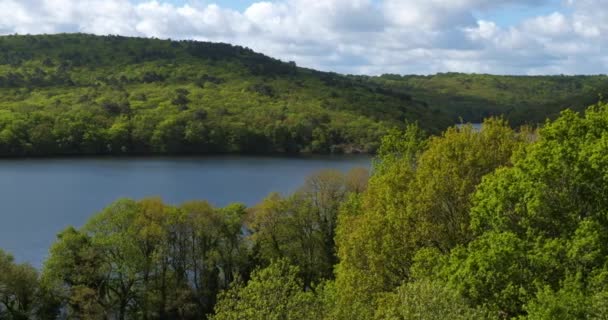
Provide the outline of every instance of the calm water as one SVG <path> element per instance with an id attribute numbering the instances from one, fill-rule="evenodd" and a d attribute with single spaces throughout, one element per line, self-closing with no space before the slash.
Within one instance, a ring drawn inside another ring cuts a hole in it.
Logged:
<path id="1" fill-rule="evenodd" d="M 475 131 L 480 131 L 482 126 L 482 123 L 467 123 L 463 124 L 456 124 L 456 127 L 461 128 L 466 125 L 471 125 Z"/>
<path id="2" fill-rule="evenodd" d="M 18 262 L 29 262 L 36 266 L 40 266 L 57 233 L 69 225 L 82 226 L 90 216 L 121 197 L 140 198 L 151 196 L 161 196 L 167 203 L 176 204 L 189 200 L 207 200 L 218 206 L 223 206 L 231 202 L 241 202 L 252 206 L 272 191 L 291 192 L 301 185 L 307 175 L 324 168 L 333 168 L 345 171 L 356 166 L 370 167 L 370 158 L 363 156 L 342 156 L 338 157 L 292 158 L 238 157 L 182 158 L 159 158 L 145 159 L 131 158 L 109 159 L 58 159 L 0 160 L 0 247 L 12 253 Z"/>

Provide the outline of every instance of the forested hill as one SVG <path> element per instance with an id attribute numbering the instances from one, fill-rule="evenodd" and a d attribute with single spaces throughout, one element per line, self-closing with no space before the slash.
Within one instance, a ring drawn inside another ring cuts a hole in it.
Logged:
<path id="1" fill-rule="evenodd" d="M 306 69 L 256 53 L 249 49 L 228 44 L 72 34 L 30 36 L 0 36 L 0 156 L 89 154 L 212 153 L 235 152 L 246 153 L 307 152 L 374 151 L 383 135 L 391 128 L 415 121 L 429 132 L 437 132 L 452 123 L 444 114 L 407 94 L 370 81 Z"/>
<path id="2" fill-rule="evenodd" d="M 489 116 L 504 115 L 512 125 L 543 123 L 548 118 L 556 118 L 562 110 L 569 108 L 578 111 L 583 111 L 588 105 L 596 103 L 603 96 L 608 95 L 608 76 L 604 75 L 582 76 L 504 76 L 481 74 L 444 73 L 435 75 L 425 76 L 408 75 L 410 76 L 388 75 L 371 78 L 373 82 L 389 87 L 395 90 L 401 90 L 449 114 L 454 121 L 461 118 L 466 122 L 480 122 Z"/>
<path id="3" fill-rule="evenodd" d="M 474 75 L 451 73 L 428 76 L 347 76 L 297 67 L 295 63 L 277 60 L 238 46 L 216 43 L 70 34 L 30 36 L 0 36 L 0 156 L 70 155 L 95 154 L 287 153 L 374 152 L 383 136 L 392 128 L 416 121 L 427 133 L 437 133 L 458 121 L 477 122 L 491 115 L 505 115 L 512 125 L 541 123 L 567 108 L 579 109 L 596 102 L 601 94 L 608 93 L 608 76 L 541 76 L 537 77 Z"/>

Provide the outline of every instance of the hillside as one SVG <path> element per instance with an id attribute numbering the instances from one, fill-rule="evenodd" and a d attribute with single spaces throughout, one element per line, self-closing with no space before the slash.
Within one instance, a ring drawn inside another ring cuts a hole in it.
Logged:
<path id="1" fill-rule="evenodd" d="M 429 132 L 437 132 L 451 124 L 445 115 L 408 95 L 372 82 L 297 67 L 293 62 L 287 63 L 267 57 L 242 47 L 213 43 L 70 34 L 32 36 L 0 36 L 0 155 L 18 156 L 88 154 L 140 154 L 215 153 L 236 152 L 240 153 L 359 152 L 373 152 L 384 134 L 391 128 L 402 126 L 407 121 L 416 121 Z"/>
<path id="2" fill-rule="evenodd" d="M 389 75 L 371 78 L 371 82 L 383 85 L 396 90 L 401 90 L 448 114 L 456 122 L 460 117 L 466 122 L 481 122 L 484 118 L 495 115 L 505 115 L 512 125 L 531 124 L 543 123 L 547 117 L 555 118 L 561 110 L 568 108 L 578 111 L 582 111 L 589 105 L 597 102 L 601 94 L 605 97 L 608 93 L 608 75 L 582 76 L 504 76 L 481 74 L 444 73 L 435 75 L 425 76 L 407 75 L 409 76 Z"/>
<path id="3" fill-rule="evenodd" d="M 565 108 L 579 110 L 597 101 L 600 95 L 608 93 L 608 77 L 604 75 L 590 76 L 503 76 L 449 73 L 426 76 L 385 75 L 378 77 L 348 76 L 297 67 L 294 62 L 283 62 L 242 47 L 216 43 L 70 34 L 31 36 L 0 36 L 0 156 L 78 155 L 89 154 L 319 153 L 342 152 L 375 152 L 381 138 L 392 128 L 403 127 L 406 122 L 416 122 L 429 133 L 437 133 L 458 121 L 479 122 L 487 116 L 504 115 L 512 125 L 537 124 L 556 116 Z"/>

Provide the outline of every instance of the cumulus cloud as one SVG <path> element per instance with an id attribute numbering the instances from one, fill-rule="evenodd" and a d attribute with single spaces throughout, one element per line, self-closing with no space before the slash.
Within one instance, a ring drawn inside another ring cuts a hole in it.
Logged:
<path id="1" fill-rule="evenodd" d="M 0 0 L 0 34 L 29 34 L 71 32 L 217 41 L 239 44 L 284 60 L 293 60 L 304 66 L 347 73 L 430 73 L 450 71 L 520 74 L 559 73 L 607 73 L 608 59 L 600 52 L 608 46 L 608 0 L 455 0 L 281 0 L 253 2 L 248 8 L 240 11 L 202 0 L 179 5 L 163 0 L 141 0 L 137 2 L 125 0 Z M 549 7 L 553 11 L 506 24 L 478 16 L 494 16 L 501 10 L 533 9 L 538 6 Z"/>

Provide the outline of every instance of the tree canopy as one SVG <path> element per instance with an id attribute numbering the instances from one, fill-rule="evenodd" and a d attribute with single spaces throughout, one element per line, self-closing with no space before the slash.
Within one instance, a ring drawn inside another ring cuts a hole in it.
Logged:
<path id="1" fill-rule="evenodd" d="M 306 69 L 262 55 L 242 47 L 216 43 L 70 34 L 28 36 L 0 36 L 0 156 L 109 154 L 301 153 L 374 152 L 382 135 L 390 128 L 400 127 L 405 120 L 416 121 L 431 132 L 438 132 L 450 124 L 449 119 L 436 110 L 400 92 L 384 88 L 379 84 L 351 79 L 345 76 Z"/>
<path id="2" fill-rule="evenodd" d="M 542 123 L 547 117 L 554 118 L 566 107 L 580 111 L 598 100 L 599 95 L 608 93 L 608 76 L 555 76 L 537 77 L 449 74 L 426 76 L 406 76 L 386 75 L 379 77 L 344 75 L 307 69 L 254 52 L 248 48 L 217 43 L 71 34 L 27 36 L 0 36 L 0 156 L 30 156 L 120 154 L 303 153 L 376 152 L 381 138 L 392 129 L 403 129 L 406 122 L 417 122 L 428 134 L 437 134 L 456 122 L 480 122 L 486 117 L 503 115 L 513 125 Z"/>
<path id="3" fill-rule="evenodd" d="M 273 193 L 251 209 L 236 203 L 219 209 L 202 200 L 169 206 L 159 198 L 117 200 L 80 228 L 70 227 L 60 233 L 40 274 L 30 266 L 16 263 L 10 255 L 0 251 L 0 319 L 54 319 L 61 315 L 78 319 L 516 319 L 604 319 L 608 317 L 608 143 L 608 104 L 600 103 L 581 113 L 567 110 L 538 130 L 512 129 L 503 118 L 488 118 L 479 131 L 470 126 L 452 128 L 429 138 L 418 125 L 392 130 L 385 136 L 371 171 L 356 169 L 349 172 L 323 171 L 311 175 L 298 190 L 290 194 Z"/>
<path id="4" fill-rule="evenodd" d="M 476 74 L 467 74 L 450 72 L 424 76 L 420 75 L 395 75 L 389 74 L 371 78 L 373 82 L 381 84 L 398 91 L 407 92 L 418 99 L 427 103 L 447 114 L 455 121 L 461 120 L 468 122 L 481 123 L 484 118 L 502 115 L 512 124 L 518 126 L 524 124 L 542 124 L 546 118 L 556 119 L 566 107 L 576 111 L 583 111 L 588 106 L 597 102 L 599 97 L 608 95 L 608 75 L 584 75 L 568 76 L 562 75 L 540 76 L 523 76 Z"/>

